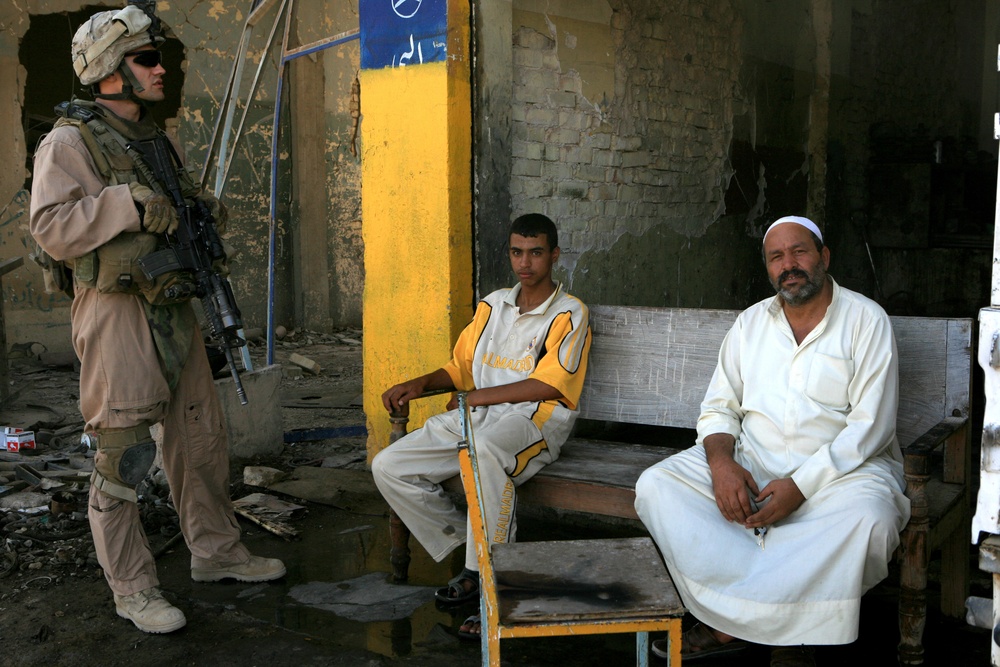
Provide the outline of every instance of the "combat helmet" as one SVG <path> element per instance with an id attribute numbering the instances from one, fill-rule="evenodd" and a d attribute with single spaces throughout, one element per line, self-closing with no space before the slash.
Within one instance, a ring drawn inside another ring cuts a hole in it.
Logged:
<path id="1" fill-rule="evenodd" d="M 73 37 L 71 50 L 74 69 L 81 83 L 86 86 L 92 86 L 93 96 L 107 99 L 129 99 L 141 103 L 133 94 L 144 90 L 124 60 L 125 55 L 147 45 L 157 46 L 165 40 L 160 33 L 158 22 L 138 6 L 131 4 L 120 10 L 99 12 L 82 24 Z M 123 89 L 121 93 L 101 94 L 96 84 L 117 70 L 123 75 Z"/>

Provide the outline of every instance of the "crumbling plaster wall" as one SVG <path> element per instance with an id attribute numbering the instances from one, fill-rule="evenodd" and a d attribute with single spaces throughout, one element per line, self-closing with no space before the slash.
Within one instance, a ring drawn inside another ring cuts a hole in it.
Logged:
<path id="1" fill-rule="evenodd" d="M 0 117 L 0 145 L 5 146 L 5 158 L 0 165 L 0 256 L 4 259 L 27 254 L 22 242 L 23 226 L 27 225 L 28 194 L 24 189 L 27 150 L 22 126 L 21 109 L 27 72 L 19 61 L 19 43 L 29 26 L 29 9 L 38 9 L 38 3 L 16 2 L 0 5 Z M 26 265 L 3 277 L 3 295 L 8 342 L 38 340 L 49 346 L 49 341 L 68 340 L 68 326 L 59 327 L 59 332 L 52 331 L 46 323 L 59 321 L 51 316 L 52 311 L 68 304 L 68 298 L 43 293 L 40 272 Z M 31 338 L 23 336 L 24 327 L 19 325 L 27 319 L 34 323 L 43 323 Z M 78 2 L 50 2 L 55 11 L 75 8 Z"/>
<path id="2" fill-rule="evenodd" d="M 577 295 L 593 303 L 740 308 L 771 292 L 760 269 L 758 248 L 746 238 L 760 238 L 765 224 L 781 214 L 811 214 L 825 230 L 834 254 L 832 272 L 843 284 L 876 298 L 902 295 L 902 303 L 881 299 L 892 312 L 972 316 L 988 298 L 990 243 L 984 238 L 981 247 L 950 248 L 926 241 L 923 247 L 872 247 L 874 272 L 862 233 L 870 205 L 871 130 L 890 127 L 914 137 L 920 127 L 927 137 L 982 137 L 982 118 L 995 112 L 983 88 L 984 43 L 995 44 L 997 28 L 983 19 L 997 14 L 974 2 L 900 4 L 873 0 L 589 0 L 579 3 L 514 0 L 512 14 L 513 70 L 510 198 L 513 215 L 535 210 L 551 214 L 562 230 L 563 255 L 557 273 Z M 961 263 L 963 280 L 940 279 L 939 269 Z M 981 160 L 983 148 L 995 154 L 995 146 L 972 146 L 973 160 Z M 509 274 L 483 272 L 482 281 L 509 279 Z M 886 230 L 866 229 L 873 246 Z"/>
<path id="3" fill-rule="evenodd" d="M 549 214 L 560 227 L 563 252 L 557 273 L 577 295 L 592 303 L 741 308 L 762 292 L 758 249 L 745 241 L 748 233 L 759 233 L 759 217 L 768 211 L 728 213 L 725 204 L 734 173 L 730 153 L 739 121 L 749 133 L 755 103 L 741 79 L 745 70 L 744 18 L 737 0 L 619 0 L 572 3 L 515 1 L 513 9 L 513 120 L 511 196 L 513 215 L 533 211 Z"/>
<path id="4" fill-rule="evenodd" d="M 361 326 L 363 309 L 363 291 L 365 275 L 361 220 L 361 184 L 360 161 L 361 150 L 360 119 L 351 115 L 359 113 L 360 109 L 349 94 L 357 75 L 360 59 L 359 46 L 357 41 L 327 54 L 324 59 L 326 69 L 332 76 L 328 81 L 325 110 L 327 145 L 326 195 L 330 205 L 330 255 L 332 262 L 330 269 L 331 317 L 335 326 Z"/>
<path id="5" fill-rule="evenodd" d="M 293 185 L 292 229 L 295 264 L 295 321 L 308 329 L 329 331 L 335 324 L 361 326 L 361 304 L 364 278 L 360 204 L 360 161 L 351 109 L 351 92 L 359 62 L 359 41 L 354 39 L 290 61 L 288 69 L 289 94 L 294 112 L 291 122 Z M 296 14 L 295 47 L 309 45 L 356 28 L 359 20 L 356 2 L 330 2 L 323 3 L 300 3 Z"/>
<path id="6" fill-rule="evenodd" d="M 269 216 L 274 97 L 276 88 L 277 49 L 268 47 L 266 38 L 276 16 L 276 10 L 263 14 L 255 29 L 248 51 L 236 120 L 240 118 L 247 103 L 250 80 L 262 58 L 266 58 L 256 94 L 250 103 L 243 132 L 231 153 L 232 165 L 224 185 L 223 200 L 229 209 L 230 219 L 226 238 L 237 250 L 230 279 L 247 329 L 266 325 L 267 304 Z M 157 13 L 185 48 L 186 63 L 182 104 L 178 116 L 179 133 L 190 166 L 201 172 L 245 23 L 247 5 L 211 0 L 176 0 L 157 4 Z M 286 114 L 279 140 L 278 198 L 276 204 L 277 233 L 276 256 L 276 320 L 292 322 L 292 250 L 288 239 L 290 235 L 290 145 Z M 206 178 L 209 189 L 214 187 L 215 171 L 212 167 Z"/>

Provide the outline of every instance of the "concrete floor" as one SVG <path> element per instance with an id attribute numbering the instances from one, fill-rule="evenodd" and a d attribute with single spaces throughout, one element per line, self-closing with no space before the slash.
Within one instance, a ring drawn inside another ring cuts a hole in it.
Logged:
<path id="1" fill-rule="evenodd" d="M 287 664 L 388 665 L 473 665 L 481 662 L 478 644 L 458 639 L 455 632 L 465 616 L 476 611 L 475 607 L 451 611 L 435 608 L 432 591 L 461 567 L 463 555 L 455 552 L 447 563 L 436 564 L 414 543 L 410 582 L 406 587 L 388 583 L 388 527 L 384 504 L 377 495 L 354 494 L 337 508 L 308 502 L 307 515 L 293 524 L 300 532 L 301 540 L 288 543 L 255 527 L 245 527 L 245 540 L 256 553 L 284 558 L 289 571 L 287 577 L 278 583 L 209 585 L 192 583 L 187 570 L 188 554 L 183 545 L 161 557 L 159 567 L 164 589 L 185 603 L 233 609 L 285 630 L 283 642 L 300 643 L 302 652 Z M 504 641 L 502 648 L 504 665 L 587 665 L 601 666 L 634 664 L 632 636 L 604 636 Z M 889 580 L 865 596 L 859 641 L 847 646 L 819 648 L 817 658 L 819 666 L 859 664 L 895 665 L 897 597 L 893 571 Z M 957 620 L 944 619 L 932 608 L 925 637 L 928 665 L 989 665 L 989 634 Z M 634 534 L 627 528 L 604 527 L 596 530 L 539 517 L 521 516 L 519 532 L 521 540 L 616 536 Z M 768 650 L 755 647 L 737 656 L 699 664 L 769 665 Z M 975 594 L 985 594 L 986 577 L 973 571 Z M 225 623 L 221 616 L 203 622 Z"/>

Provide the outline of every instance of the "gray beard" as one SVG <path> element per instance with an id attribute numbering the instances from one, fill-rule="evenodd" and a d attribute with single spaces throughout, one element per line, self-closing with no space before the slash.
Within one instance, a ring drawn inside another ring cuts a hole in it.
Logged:
<path id="1" fill-rule="evenodd" d="M 820 293 L 825 282 L 826 278 L 826 273 L 821 271 L 818 275 L 809 277 L 805 283 L 800 288 L 796 294 L 784 288 L 776 290 L 784 302 L 791 306 L 798 306 L 808 302 Z"/>

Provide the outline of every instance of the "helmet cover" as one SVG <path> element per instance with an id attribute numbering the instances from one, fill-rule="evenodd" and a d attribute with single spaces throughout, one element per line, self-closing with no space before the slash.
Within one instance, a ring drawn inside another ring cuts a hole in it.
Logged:
<path id="1" fill-rule="evenodd" d="M 96 83 L 111 75 L 119 66 L 125 54 L 148 45 L 156 46 L 164 41 L 163 37 L 149 32 L 152 21 L 143 10 L 132 4 L 121 10 L 101 12 L 94 15 L 81 25 L 73 37 L 71 51 L 75 72 L 84 86 Z"/>

